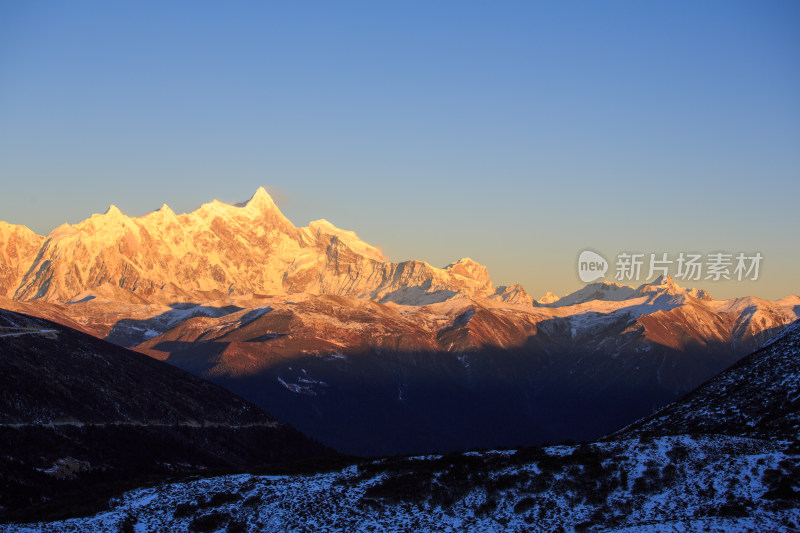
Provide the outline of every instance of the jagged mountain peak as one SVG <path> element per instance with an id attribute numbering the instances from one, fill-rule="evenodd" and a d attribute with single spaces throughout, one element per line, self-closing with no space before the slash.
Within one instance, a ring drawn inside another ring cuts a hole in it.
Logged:
<path id="1" fill-rule="evenodd" d="M 688 289 L 681 286 L 669 275 L 657 277 L 651 281 L 643 283 L 636 288 L 614 282 L 602 281 L 588 284 L 576 291 L 560 298 L 550 293 L 537 302 L 539 305 L 557 307 L 571 306 L 588 302 L 594 300 L 616 302 L 645 297 L 653 298 L 668 297 L 691 297 L 698 300 L 713 301 L 712 297 L 704 290 L 695 288 Z"/>
<path id="2" fill-rule="evenodd" d="M 1 292 L 20 300 L 35 298 L 53 301 L 72 301 L 76 296 L 106 283 L 155 301 L 161 301 L 179 294 L 190 299 L 209 295 L 278 294 L 333 294 L 418 305 L 460 296 L 479 297 L 524 303 L 530 298 L 517 286 L 497 294 L 485 266 L 466 257 L 440 270 L 419 261 L 390 262 L 378 248 L 361 240 L 354 232 L 340 229 L 325 219 L 314 221 L 305 228 L 297 228 L 280 211 L 264 187 L 259 187 L 247 203 L 232 205 L 214 199 L 189 213 L 177 215 L 165 205 L 158 210 L 139 217 L 129 217 L 113 205 L 102 215 L 98 214 L 72 226 L 64 225 L 51 232 L 44 243 L 34 243 L 34 253 L 8 260 L 16 265 L 0 286 Z"/>
<path id="3" fill-rule="evenodd" d="M 545 305 L 553 303 L 559 300 L 559 297 L 552 292 L 548 291 L 537 301 L 540 305 Z"/>
<path id="4" fill-rule="evenodd" d="M 704 290 L 695 288 L 689 289 L 679 286 L 670 275 L 665 276 L 661 275 L 656 278 L 651 282 L 647 282 L 639 286 L 636 290 L 638 295 L 645 295 L 653 293 L 672 295 L 687 295 L 702 300 L 712 300 L 711 296 Z"/>
<path id="5" fill-rule="evenodd" d="M 491 297 L 489 298 L 513 304 L 520 305 L 530 306 L 534 305 L 534 300 L 524 289 L 521 284 L 515 284 L 510 286 L 499 286 Z"/>
<path id="6" fill-rule="evenodd" d="M 277 209 L 277 206 L 272 198 L 263 186 L 260 186 L 253 195 L 244 205 L 244 207 L 250 210 L 260 210 L 260 211 L 272 209 Z"/>
<path id="7" fill-rule="evenodd" d="M 468 257 L 464 257 L 453 263 L 448 265 L 443 269 L 467 278 L 484 282 L 491 283 L 489 276 L 487 267 L 479 263 Z"/>
<path id="8" fill-rule="evenodd" d="M 8 236 L 16 234 L 33 237 L 41 237 L 27 227 L 28 226 L 14 224 L 3 221 L 0 220 L 0 238 L 7 238 Z"/>
<path id="9" fill-rule="evenodd" d="M 384 262 L 388 261 L 380 249 L 369 244 L 361 240 L 354 231 L 344 230 L 339 228 L 326 219 L 321 219 L 310 222 L 307 228 L 301 228 L 308 234 L 310 234 L 310 240 L 325 241 L 326 237 L 335 237 L 353 251 L 375 261 Z"/>
<path id="10" fill-rule="evenodd" d="M 324 233 L 355 238 L 357 238 L 356 233 L 353 231 L 340 229 L 328 220 L 324 219 L 319 219 L 310 222 L 307 228 L 316 233 Z"/>
<path id="11" fill-rule="evenodd" d="M 167 204 L 163 204 L 160 208 L 135 219 L 138 222 L 146 226 L 150 224 L 160 225 L 174 223 L 178 223 L 178 217 Z"/>
<path id="12" fill-rule="evenodd" d="M 202 205 L 197 210 L 180 216 L 184 221 L 209 225 L 217 217 L 224 219 L 248 219 L 260 223 L 267 223 L 275 229 L 285 232 L 296 231 L 295 227 L 282 213 L 264 187 L 260 187 L 248 201 L 234 204 L 228 204 L 216 199 Z"/>
<path id="13" fill-rule="evenodd" d="M 0 221 L 0 296 L 12 296 L 14 291 L 21 281 L 28 267 L 35 257 L 45 238 L 38 235 L 25 226 L 11 224 Z"/>
<path id="14" fill-rule="evenodd" d="M 103 216 L 115 218 L 118 218 L 124 216 L 117 206 L 113 204 L 110 204 L 108 208 L 103 214 Z"/>
<path id="15" fill-rule="evenodd" d="M 103 214 L 96 213 L 87 219 L 73 225 L 64 224 L 53 230 L 47 237 L 48 241 L 55 242 L 62 238 L 72 238 L 89 237 L 101 244 L 110 244 L 126 232 L 136 227 L 134 220 L 126 215 L 112 203 Z"/>
<path id="16" fill-rule="evenodd" d="M 557 299 L 549 304 L 539 302 L 543 305 L 549 305 L 555 307 L 561 307 L 575 305 L 595 300 L 606 301 L 623 301 L 637 296 L 636 289 L 629 286 L 611 282 L 601 281 L 602 282 L 591 283 L 578 290 L 563 297 Z"/>

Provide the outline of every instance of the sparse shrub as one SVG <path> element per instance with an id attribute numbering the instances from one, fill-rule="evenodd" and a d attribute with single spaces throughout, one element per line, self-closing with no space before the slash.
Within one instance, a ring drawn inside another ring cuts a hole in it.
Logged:
<path id="1" fill-rule="evenodd" d="M 647 471 L 641 476 L 635 479 L 633 484 L 632 491 L 635 494 L 645 494 L 653 491 L 654 488 L 653 479 L 646 474 Z"/>
<path id="2" fill-rule="evenodd" d="M 749 515 L 749 503 L 742 499 L 730 498 L 727 501 L 719 506 L 717 511 L 719 516 L 724 517 L 743 517 Z"/>
<path id="3" fill-rule="evenodd" d="M 698 495 L 702 500 L 707 501 L 711 501 L 715 497 L 716 493 L 716 489 L 711 485 L 709 485 L 704 488 L 698 490 Z"/>
<path id="4" fill-rule="evenodd" d="M 793 477 L 779 470 L 769 469 L 763 473 L 762 481 L 768 489 L 764 494 L 764 498 L 771 500 L 777 500 L 785 502 L 789 504 L 789 506 L 800 503 L 800 491 L 794 488 L 795 482 Z"/>
<path id="5" fill-rule="evenodd" d="M 687 447 L 680 443 L 676 443 L 670 450 L 666 452 L 666 456 L 673 462 L 679 463 L 686 460 L 689 456 L 689 451 Z"/>
<path id="6" fill-rule="evenodd" d="M 388 477 L 367 489 L 364 494 L 365 498 L 376 499 L 385 499 L 393 501 L 416 501 L 421 498 L 425 498 L 430 493 L 430 484 L 428 479 L 424 479 L 420 476 L 413 472 Z"/>
<path id="7" fill-rule="evenodd" d="M 661 473 L 661 477 L 665 484 L 673 481 L 677 478 L 678 474 L 677 468 L 674 464 L 670 463 L 665 465 Z"/>
<path id="8" fill-rule="evenodd" d="M 218 507 L 225 504 L 235 502 L 240 500 L 241 496 L 240 494 L 229 492 L 221 492 L 213 495 L 207 502 L 206 506 L 211 507 Z"/>
<path id="9" fill-rule="evenodd" d="M 495 490 L 505 490 L 519 486 L 527 477 L 527 475 L 521 472 L 513 472 L 497 476 L 497 477 L 492 480 L 488 481 L 487 485 L 492 487 Z"/>
<path id="10" fill-rule="evenodd" d="M 539 493 L 547 491 L 550 487 L 552 483 L 553 479 L 553 475 L 548 472 L 544 472 L 533 476 L 528 484 L 526 488 L 528 492 Z"/>
<path id="11" fill-rule="evenodd" d="M 629 486 L 629 478 L 627 470 L 621 468 L 619 472 L 619 484 L 620 488 L 624 491 L 628 490 Z"/>
<path id="12" fill-rule="evenodd" d="M 228 525 L 226 529 L 226 533 L 246 533 L 247 529 L 247 523 L 237 520 L 231 520 Z"/>
<path id="13" fill-rule="evenodd" d="M 634 481 L 632 489 L 633 493 L 641 494 L 655 492 L 665 486 L 664 479 L 663 479 L 657 462 L 650 460 L 645 463 L 646 467 L 641 476 Z"/>
<path id="14" fill-rule="evenodd" d="M 259 495 L 256 494 L 249 497 L 243 501 L 242 505 L 246 507 L 254 508 L 259 506 L 261 502 L 261 499 Z"/>
<path id="15" fill-rule="evenodd" d="M 172 515 L 176 518 L 180 518 L 187 517 L 193 515 L 197 511 L 198 507 L 197 505 L 191 503 L 183 502 L 178 504 L 175 508 Z"/>
<path id="16" fill-rule="evenodd" d="M 526 497 L 516 503 L 514 507 L 514 513 L 521 514 L 528 511 L 536 506 L 536 500 L 530 497 Z"/>
<path id="17" fill-rule="evenodd" d="M 546 471 L 555 472 L 561 470 L 563 466 L 563 462 L 560 457 L 554 456 L 544 455 L 538 462 L 537 464 L 541 471 Z"/>
<path id="18" fill-rule="evenodd" d="M 539 447 L 525 447 L 517 450 L 509 459 L 515 464 L 526 464 L 537 460 L 547 455 L 543 448 Z"/>
<path id="19" fill-rule="evenodd" d="M 610 509 L 607 505 L 602 507 L 599 507 L 593 511 L 590 517 L 591 522 L 595 524 L 606 523 L 607 521 L 607 516 L 612 513 Z"/>
<path id="20" fill-rule="evenodd" d="M 132 515 L 128 514 L 122 521 L 119 525 L 118 529 L 119 533 L 135 533 L 135 525 L 137 521 Z"/>
<path id="21" fill-rule="evenodd" d="M 189 531 L 201 533 L 206 533 L 220 529 L 231 519 L 229 514 L 217 511 L 212 511 L 212 512 L 195 518 L 189 523 L 188 527 Z"/>
<path id="22" fill-rule="evenodd" d="M 487 516 L 497 508 L 498 504 L 496 498 L 490 496 L 476 508 L 475 513 L 478 516 Z"/>

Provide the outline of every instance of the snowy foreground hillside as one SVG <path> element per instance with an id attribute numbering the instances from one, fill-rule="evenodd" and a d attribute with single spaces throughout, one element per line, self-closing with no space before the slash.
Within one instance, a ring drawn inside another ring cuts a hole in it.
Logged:
<path id="1" fill-rule="evenodd" d="M 800 477 L 800 459 L 796 445 L 730 436 L 639 438 L 616 442 L 373 461 L 314 475 L 271 476 L 235 475 L 193 480 L 132 491 L 113 501 L 110 509 L 95 516 L 48 524 L 8 526 L 8 531 L 349 531 L 796 531 L 800 517 L 794 485 Z"/>
<path id="2" fill-rule="evenodd" d="M 246 474 L 190 479 L 130 491 L 110 502 L 108 509 L 93 516 L 46 524 L 8 525 L 6 531 L 224 531 L 229 532 L 324 531 L 630 531 L 798 531 L 800 527 L 800 440 L 798 434 L 800 355 L 800 322 L 794 323 L 776 339 L 674 404 L 598 443 L 408 458 L 400 457 L 353 463 L 315 474 L 258 475 Z"/>

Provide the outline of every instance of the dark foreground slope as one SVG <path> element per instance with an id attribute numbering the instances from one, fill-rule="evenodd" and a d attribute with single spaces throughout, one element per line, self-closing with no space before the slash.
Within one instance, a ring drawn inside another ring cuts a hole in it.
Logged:
<path id="1" fill-rule="evenodd" d="M 782 438 L 796 440 L 800 437 L 800 320 L 786 328 L 784 332 L 760 349 L 744 358 L 727 370 L 708 381 L 681 399 L 666 406 L 652 415 L 641 420 L 614 434 L 612 438 L 690 434 L 719 434 L 771 439 Z"/>
<path id="2" fill-rule="evenodd" d="M 79 513 L 82 506 L 106 497 L 112 491 L 170 476 L 200 471 L 252 468 L 330 455 L 330 451 L 224 389 L 171 366 L 51 322 L 0 309 L 0 520 Z"/>

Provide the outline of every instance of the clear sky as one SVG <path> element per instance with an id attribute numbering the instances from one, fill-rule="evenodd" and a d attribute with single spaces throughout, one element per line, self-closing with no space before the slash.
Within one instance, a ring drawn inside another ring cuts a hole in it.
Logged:
<path id="1" fill-rule="evenodd" d="M 580 287 L 575 264 L 579 250 L 590 247 L 613 259 L 618 251 L 665 252 L 760 251 L 764 257 L 760 282 L 695 283 L 720 298 L 750 294 L 772 298 L 800 291 L 797 275 L 800 262 L 800 1 L 614 2 L 139 2 L 37 2 L 6 0 L 0 3 L 0 218 L 45 234 L 64 221 L 74 223 L 115 203 L 126 214 L 139 216 L 166 203 L 181 213 L 215 198 L 232 203 L 247 199 L 259 185 L 266 185 L 296 226 L 322 217 L 380 247 L 392 260 L 423 259 L 439 267 L 465 255 L 487 265 L 496 284 L 520 283 L 537 298 L 547 289 L 560 294 Z"/>

